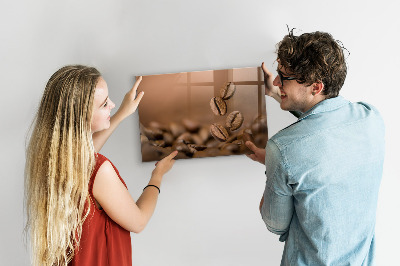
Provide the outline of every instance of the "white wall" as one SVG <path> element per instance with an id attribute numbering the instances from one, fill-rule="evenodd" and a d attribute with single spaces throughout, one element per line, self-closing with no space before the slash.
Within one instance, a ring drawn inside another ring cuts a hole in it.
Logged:
<path id="1" fill-rule="evenodd" d="M 386 157 L 378 207 L 376 232 L 380 265 L 393 265 L 397 259 L 399 234 L 397 221 L 399 217 L 400 201 L 396 194 L 399 186 L 399 128 L 396 124 L 399 120 L 395 107 L 399 97 L 398 74 L 400 69 L 399 38 L 400 20 L 396 1 L 304 1 L 227 1 L 160 1 L 76 1 L 26 1 L 17 0 L 0 2 L 0 61 L 2 121 L 1 125 L 0 232 L 0 260 L 2 265 L 29 265 L 29 255 L 23 241 L 23 178 L 25 138 L 46 82 L 52 73 L 63 65 L 75 63 L 94 65 L 102 72 L 109 86 L 111 98 L 117 103 L 121 102 L 124 94 L 132 85 L 134 75 L 257 66 L 263 61 L 273 69 L 275 44 L 287 33 L 286 25 L 300 29 L 299 33 L 318 30 L 330 32 L 350 50 L 348 77 L 341 94 L 353 101 L 364 101 L 374 104 L 381 112 L 386 123 Z M 165 177 L 157 209 L 147 228 L 139 235 L 133 235 L 133 265 L 278 265 L 283 248 L 277 236 L 267 231 L 258 212 L 258 204 L 264 188 L 264 168 L 243 156 L 178 161 L 171 172 Z M 124 122 L 102 150 L 118 167 L 135 199 L 146 184 L 153 168 L 153 163 L 141 163 L 138 123 L 137 113 Z M 276 104 L 267 99 L 267 111 L 270 116 L 270 132 L 275 132 L 289 123 L 291 118 L 280 110 Z"/>

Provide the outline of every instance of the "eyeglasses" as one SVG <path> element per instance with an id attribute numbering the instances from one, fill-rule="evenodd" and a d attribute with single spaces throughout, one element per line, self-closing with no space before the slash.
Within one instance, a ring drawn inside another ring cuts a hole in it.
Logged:
<path id="1" fill-rule="evenodd" d="M 283 81 L 286 80 L 295 80 L 298 78 L 294 77 L 287 77 L 283 76 L 282 72 L 279 70 L 277 70 L 280 80 L 282 86 L 283 88 Z"/>

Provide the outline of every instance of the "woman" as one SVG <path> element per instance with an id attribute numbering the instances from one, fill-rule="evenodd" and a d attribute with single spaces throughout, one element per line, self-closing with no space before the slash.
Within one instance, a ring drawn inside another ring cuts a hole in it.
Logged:
<path id="1" fill-rule="evenodd" d="M 134 112 L 143 96 L 143 92 L 136 94 L 141 78 L 137 80 L 133 87 L 126 95 L 118 111 L 110 119 L 110 112 L 115 106 L 108 96 L 107 84 L 95 68 L 77 65 L 63 67 L 52 75 L 46 86 L 35 121 L 27 152 L 25 187 L 27 214 L 27 229 L 30 231 L 33 265 L 132 265 L 130 232 L 140 233 L 148 222 L 155 208 L 163 175 L 173 166 L 177 152 L 172 153 L 156 164 L 149 182 L 136 202 L 131 197 L 115 166 L 105 157 L 98 153 L 106 141 L 121 121 Z"/>

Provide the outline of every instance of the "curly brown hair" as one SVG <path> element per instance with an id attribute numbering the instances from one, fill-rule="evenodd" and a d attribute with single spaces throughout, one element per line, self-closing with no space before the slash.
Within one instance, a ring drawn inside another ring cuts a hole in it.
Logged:
<path id="1" fill-rule="evenodd" d="M 343 85 L 347 74 L 347 67 L 343 51 L 348 49 L 343 47 L 340 41 L 334 40 L 330 33 L 321 32 L 317 31 L 312 33 L 305 33 L 299 36 L 295 36 L 292 29 L 277 45 L 277 60 L 285 69 L 288 74 L 295 76 L 300 84 L 304 83 L 308 86 L 315 82 L 321 82 L 325 85 L 322 93 L 328 98 L 332 98 L 338 96 L 339 92 Z"/>

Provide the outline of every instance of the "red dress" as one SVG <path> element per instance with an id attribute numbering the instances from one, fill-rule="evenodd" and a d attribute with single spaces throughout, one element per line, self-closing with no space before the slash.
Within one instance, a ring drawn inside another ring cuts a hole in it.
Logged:
<path id="1" fill-rule="evenodd" d="M 89 182 L 90 206 L 90 212 L 83 225 L 82 229 L 82 233 L 79 250 L 75 250 L 75 255 L 69 265 L 74 266 L 94 266 L 117 265 L 119 266 L 132 265 L 132 253 L 130 232 L 126 230 L 116 223 L 106 214 L 104 210 L 100 209 L 96 206 L 93 194 L 93 186 L 95 178 L 99 168 L 105 161 L 109 161 L 105 156 L 97 153 L 96 156 L 96 164 Z M 126 186 L 118 171 L 112 163 L 110 162 L 114 168 L 122 183 Z"/>

